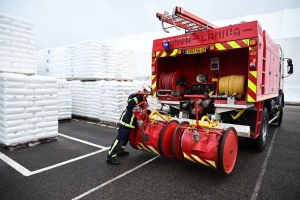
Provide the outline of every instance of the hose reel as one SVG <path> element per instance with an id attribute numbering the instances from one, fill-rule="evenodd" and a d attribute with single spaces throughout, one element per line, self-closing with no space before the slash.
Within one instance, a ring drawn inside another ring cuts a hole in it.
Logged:
<path id="1" fill-rule="evenodd" d="M 219 79 L 219 92 L 220 94 L 224 94 L 230 96 L 236 95 L 240 95 L 244 96 L 245 93 L 244 88 L 245 76 L 239 75 L 233 75 L 229 76 L 225 76 Z"/>

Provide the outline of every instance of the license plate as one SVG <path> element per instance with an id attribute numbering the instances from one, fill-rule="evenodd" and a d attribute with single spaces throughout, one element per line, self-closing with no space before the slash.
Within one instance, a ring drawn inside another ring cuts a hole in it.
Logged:
<path id="1" fill-rule="evenodd" d="M 189 49 L 187 50 L 187 54 L 197 54 L 206 52 L 206 47 L 201 47 L 203 48 L 197 48 Z"/>

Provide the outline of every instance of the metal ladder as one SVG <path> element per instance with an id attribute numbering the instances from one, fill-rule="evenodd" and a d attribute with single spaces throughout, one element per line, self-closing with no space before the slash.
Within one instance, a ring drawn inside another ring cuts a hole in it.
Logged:
<path id="1" fill-rule="evenodd" d="M 185 33 L 189 33 L 204 30 L 217 28 L 218 27 L 201 18 L 196 16 L 193 14 L 185 10 L 181 7 L 176 6 L 173 10 L 173 11 L 172 15 L 165 11 L 164 14 L 158 13 L 157 12 L 156 16 L 161 22 L 163 30 L 167 33 L 170 33 L 167 29 L 175 27 L 178 31 L 181 28 L 185 30 Z M 169 27 L 164 27 L 164 23 L 167 23 L 173 25 Z"/>

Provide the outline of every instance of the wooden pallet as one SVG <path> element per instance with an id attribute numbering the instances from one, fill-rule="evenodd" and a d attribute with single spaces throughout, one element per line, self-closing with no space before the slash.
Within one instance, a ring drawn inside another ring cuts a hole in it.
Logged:
<path id="1" fill-rule="evenodd" d="M 57 140 L 57 136 L 54 137 L 44 138 L 36 140 L 26 142 L 22 143 L 20 143 L 9 145 L 0 145 L 3 146 L 5 148 L 9 149 L 11 151 L 17 150 L 17 149 L 29 147 L 38 145 L 42 143 L 50 142 L 55 141 Z"/>
<path id="2" fill-rule="evenodd" d="M 12 72 L 0 71 L 0 73 L 8 73 L 17 74 L 29 76 L 33 76 L 36 74 L 34 73 L 24 73 Z"/>

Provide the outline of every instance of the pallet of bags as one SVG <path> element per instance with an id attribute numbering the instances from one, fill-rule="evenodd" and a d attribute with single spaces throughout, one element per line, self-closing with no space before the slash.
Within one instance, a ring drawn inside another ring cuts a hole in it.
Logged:
<path id="1" fill-rule="evenodd" d="M 100 96 L 100 120 L 118 123 L 121 115 L 124 110 L 125 110 L 127 102 L 129 95 L 137 91 L 137 88 L 135 84 L 131 82 L 130 82 L 129 82 L 107 81 L 106 84 L 101 87 Z"/>
<path id="2" fill-rule="evenodd" d="M 78 80 L 73 80 L 75 81 L 69 81 L 69 86 L 71 90 L 72 104 L 72 115 L 80 116 L 84 116 L 84 93 L 83 82 L 82 82 Z"/>
<path id="3" fill-rule="evenodd" d="M 8 72 L 26 74 L 31 74 L 31 75 L 36 73 L 35 57 L 34 42 L 34 26 L 32 22 L 27 20 L 23 19 L 4 13 L 0 13 L 0 72 Z"/>
<path id="4" fill-rule="evenodd" d="M 67 80 L 63 79 L 57 79 L 57 87 L 58 105 L 58 120 L 62 120 L 71 119 L 72 117 L 72 101 L 71 90 L 69 86 L 69 82 Z"/>
<path id="5" fill-rule="evenodd" d="M 18 74 L 4 73 L 0 73 L 0 143 L 5 146 L 15 146 L 21 144 L 39 141 L 48 138 L 55 138 L 58 134 L 58 114 L 56 77 L 29 76 Z"/>
<path id="6" fill-rule="evenodd" d="M 59 48 L 52 48 L 44 49 L 36 51 L 36 57 L 37 73 L 38 75 L 49 76 L 53 76 L 59 79 L 61 79 L 65 78 L 65 49 L 66 48 L 63 47 Z"/>

